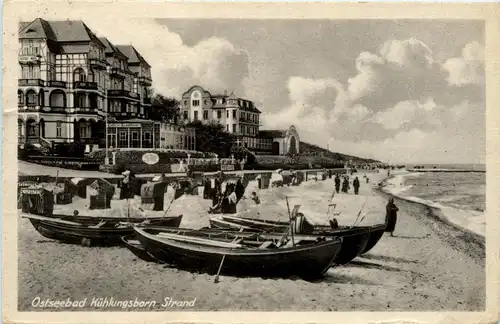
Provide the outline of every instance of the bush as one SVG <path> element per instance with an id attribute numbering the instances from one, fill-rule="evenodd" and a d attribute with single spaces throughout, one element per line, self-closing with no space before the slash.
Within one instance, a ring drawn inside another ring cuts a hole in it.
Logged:
<path id="1" fill-rule="evenodd" d="M 193 151 L 170 149 L 121 149 L 110 149 L 108 154 L 110 161 L 112 158 L 112 152 L 116 152 L 116 164 L 126 163 L 133 164 L 145 164 L 142 160 L 142 156 L 146 153 L 154 153 L 159 156 L 159 160 L 157 164 L 165 164 L 178 163 L 179 160 L 186 160 L 189 153 L 191 158 L 205 158 L 206 154 L 201 152 Z M 88 157 L 102 163 L 104 163 L 106 152 L 105 150 L 98 150 L 90 153 Z"/>
<path id="2" fill-rule="evenodd" d="M 51 153 L 58 156 L 65 157 L 84 157 L 85 153 L 85 144 L 81 142 L 74 142 L 70 143 L 55 143 L 53 149 Z"/>

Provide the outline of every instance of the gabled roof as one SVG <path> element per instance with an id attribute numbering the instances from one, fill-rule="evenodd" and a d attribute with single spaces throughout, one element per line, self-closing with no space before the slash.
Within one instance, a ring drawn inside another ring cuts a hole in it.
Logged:
<path id="1" fill-rule="evenodd" d="M 58 42 L 85 42 L 92 41 L 105 48 L 105 46 L 83 21 L 79 20 L 71 21 L 70 19 L 65 21 L 50 21 L 49 23 L 53 30 L 56 36 Z"/>
<path id="2" fill-rule="evenodd" d="M 125 59 L 127 59 L 127 56 L 118 49 L 118 47 L 111 43 L 107 38 L 103 37 L 98 39 L 106 46 L 105 53 L 105 54 L 109 54 L 116 55 L 123 57 Z"/>
<path id="3" fill-rule="evenodd" d="M 53 31 L 49 23 L 41 18 L 38 18 L 31 22 L 20 22 L 19 39 L 41 39 L 39 38 L 55 41 L 57 41 L 56 36 Z"/>
<path id="4" fill-rule="evenodd" d="M 118 50 L 127 56 L 129 65 L 130 64 L 138 64 L 142 63 L 148 66 L 149 67 L 151 67 L 148 63 L 136 49 L 131 45 L 117 45 Z"/>

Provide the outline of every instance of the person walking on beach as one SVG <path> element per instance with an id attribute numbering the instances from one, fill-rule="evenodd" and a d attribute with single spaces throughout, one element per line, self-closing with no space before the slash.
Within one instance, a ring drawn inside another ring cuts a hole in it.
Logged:
<path id="1" fill-rule="evenodd" d="M 388 203 L 386 206 L 386 227 L 385 232 L 390 232 L 391 234 L 389 235 L 394 236 L 393 233 L 394 232 L 397 220 L 397 212 L 399 211 L 398 207 L 394 204 L 394 198 L 390 197 Z"/>
<path id="2" fill-rule="evenodd" d="M 356 196 L 359 192 L 360 182 L 357 176 L 353 181 L 354 192 Z"/>
<path id="3" fill-rule="evenodd" d="M 341 180 L 340 179 L 339 175 L 337 174 L 335 177 L 334 182 L 335 180 L 335 187 L 336 193 L 339 193 Z"/>
<path id="4" fill-rule="evenodd" d="M 342 186 L 342 192 L 347 193 L 348 193 L 349 187 L 349 181 L 347 177 L 345 177 Z"/>

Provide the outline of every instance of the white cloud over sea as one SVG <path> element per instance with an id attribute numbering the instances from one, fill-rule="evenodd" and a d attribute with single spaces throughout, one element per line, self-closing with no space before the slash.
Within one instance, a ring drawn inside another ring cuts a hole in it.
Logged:
<path id="1" fill-rule="evenodd" d="M 308 53 L 308 48 L 316 45 L 293 45 L 308 41 L 308 34 L 302 35 L 303 39 L 288 38 L 271 29 L 256 27 L 253 31 L 227 27 L 207 36 L 189 37 L 190 27 L 194 34 L 203 34 L 203 28 L 198 26 L 196 21 L 181 24 L 173 32 L 168 23 L 146 20 L 95 19 L 89 17 L 84 20 L 92 30 L 116 44 L 133 44 L 152 66 L 153 87 L 161 93 L 178 97 L 192 85 L 198 84 L 214 92 L 233 91 L 238 95 L 255 101 L 264 113 L 262 117 L 265 128 L 283 128 L 292 124 L 298 127 L 301 139 L 339 152 L 396 162 L 413 161 L 421 163 L 430 162 L 485 162 L 484 50 L 480 35 L 473 36 L 458 50 L 445 50 L 451 44 L 432 39 L 432 33 L 422 34 L 426 41 L 419 38 L 419 29 L 411 30 L 416 35 L 409 37 L 395 37 L 389 33 L 379 36 L 376 42 L 370 37 L 373 46 L 348 47 L 351 35 L 344 35 L 347 50 L 323 41 L 324 53 L 315 50 Z M 334 58 L 328 58 L 334 53 L 341 52 Z M 110 28 L 123 24 L 124 28 Z M 350 56 L 340 55 L 346 50 Z"/>

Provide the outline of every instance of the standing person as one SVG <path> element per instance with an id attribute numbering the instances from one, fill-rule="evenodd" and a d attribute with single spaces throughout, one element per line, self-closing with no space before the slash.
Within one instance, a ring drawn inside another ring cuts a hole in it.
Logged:
<path id="1" fill-rule="evenodd" d="M 339 193 L 341 180 L 340 179 L 339 175 L 337 173 L 334 180 L 335 182 L 335 187 L 336 193 Z"/>
<path id="2" fill-rule="evenodd" d="M 359 177 L 355 177 L 354 181 L 353 179 L 353 183 L 354 191 L 355 195 L 358 195 L 359 192 L 360 182 L 358 178 Z"/>
<path id="3" fill-rule="evenodd" d="M 342 192 L 347 193 L 348 193 L 349 187 L 349 181 L 347 177 L 345 177 L 342 185 Z"/>
<path id="4" fill-rule="evenodd" d="M 398 207 L 394 204 L 394 198 L 390 197 L 388 203 L 386 206 L 386 227 L 385 232 L 390 232 L 391 234 L 389 235 L 394 236 L 393 233 L 394 232 L 397 220 L 397 212 L 399 211 Z"/>

